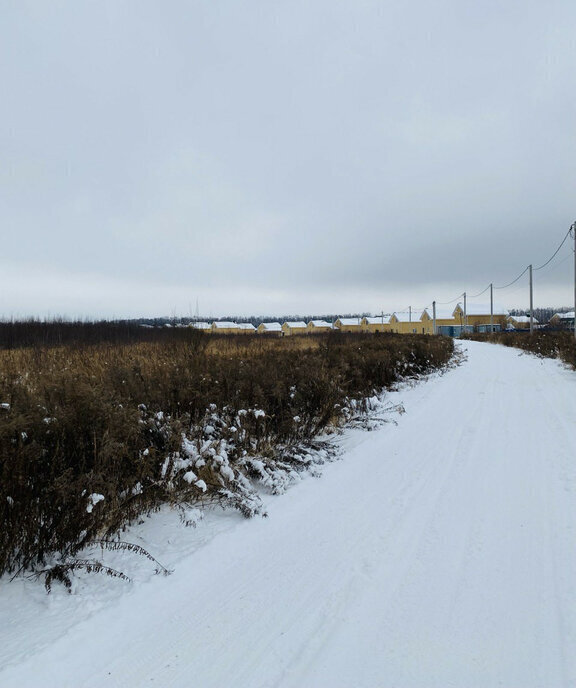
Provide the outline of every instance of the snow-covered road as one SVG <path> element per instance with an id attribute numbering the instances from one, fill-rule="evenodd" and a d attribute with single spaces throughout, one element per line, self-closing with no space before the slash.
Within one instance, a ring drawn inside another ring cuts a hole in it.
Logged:
<path id="1" fill-rule="evenodd" d="M 346 432 L 347 449 L 343 460 L 328 466 L 320 480 L 308 479 L 268 503 L 269 519 L 237 520 L 176 565 L 174 575 L 140 584 L 48 642 L 22 650 L 16 661 L 0 672 L 2 688 L 135 686 L 245 688 L 555 688 L 576 686 L 576 374 L 553 360 L 542 361 L 508 348 L 467 342 L 468 361 L 446 374 L 390 395 L 391 401 L 403 401 L 407 413 L 372 433 Z M 18 633 L 19 619 L 14 618 L 11 633 Z M 1 633 L 8 638 L 10 632 L 5 623 Z"/>

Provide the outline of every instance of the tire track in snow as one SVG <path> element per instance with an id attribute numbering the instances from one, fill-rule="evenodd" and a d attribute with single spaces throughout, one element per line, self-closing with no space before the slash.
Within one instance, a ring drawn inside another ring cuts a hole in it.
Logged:
<path id="1" fill-rule="evenodd" d="M 403 536 L 419 541 L 415 551 L 402 562 L 403 582 L 391 602 L 375 602 L 374 596 L 358 613 L 354 632 L 342 631 L 332 646 L 349 648 L 351 654 L 361 653 L 361 642 L 356 644 L 353 636 L 378 638 L 384 636 L 389 641 L 373 647 L 382 657 L 371 657 L 372 668 L 355 662 L 344 663 L 339 660 L 330 675 L 335 681 L 331 686 L 379 686 L 384 675 L 388 685 L 415 688 L 437 686 L 526 688 L 530 686 L 573 686 L 569 671 L 562 671 L 559 657 L 571 636 L 549 624 L 561 596 L 553 592 L 554 582 L 547 549 L 552 543 L 548 533 L 562 523 L 564 508 L 546 520 L 541 519 L 548 494 L 542 472 L 546 470 L 540 445 L 535 440 L 534 418 L 546 425 L 549 412 L 525 381 L 534 371 L 534 361 L 521 358 L 515 366 L 516 352 L 496 348 L 497 355 L 482 378 L 462 374 L 459 383 L 475 382 L 471 398 L 452 398 L 453 419 L 462 426 L 472 425 L 472 431 L 459 430 L 450 472 L 435 499 L 417 501 L 431 521 L 420 533 L 403 529 Z M 316 686 L 322 675 L 313 666 L 308 666 L 289 686 Z M 528 451 L 516 453 L 510 445 L 528 434 Z M 540 385 L 548 388 L 555 372 L 543 371 Z M 575 559 L 564 551 L 559 558 L 572 569 Z M 575 410 L 571 396 L 560 417 L 570 416 L 570 409 Z M 483 438 L 493 436 L 494 445 L 483 450 Z M 571 586 L 565 579 L 559 583 L 565 597 Z M 428 401 L 442 402 L 442 393 Z M 381 620 L 371 620 L 376 608 Z M 574 378 L 572 373 L 570 393 L 574 394 Z M 574 605 L 568 607 L 574 621 Z M 556 372 L 557 363 L 547 362 Z M 449 544 L 441 548 L 443 536 Z M 446 395 L 456 390 L 445 388 Z M 414 410 L 407 406 L 408 416 Z"/>

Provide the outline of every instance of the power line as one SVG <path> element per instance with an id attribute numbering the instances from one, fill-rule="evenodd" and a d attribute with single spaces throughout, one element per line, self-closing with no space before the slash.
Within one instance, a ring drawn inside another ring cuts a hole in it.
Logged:
<path id="1" fill-rule="evenodd" d="M 516 294 L 520 292 L 525 292 L 526 288 L 526 286 L 525 285 L 521 285 L 516 287 L 516 288 L 509 292 L 506 298 L 510 299 L 511 296 Z"/>
<path id="2" fill-rule="evenodd" d="M 463 296 L 464 292 L 463 292 L 456 297 L 457 298 L 450 300 L 452 301 L 444 302 L 436 302 L 436 305 L 448 305 L 453 303 L 457 301 Z"/>
<path id="3" fill-rule="evenodd" d="M 507 289 L 516 283 L 530 270 L 531 272 L 541 270 L 549 265 L 558 254 L 568 237 L 573 236 L 576 240 L 576 221 L 571 226 L 555 251 L 547 261 L 534 269 L 530 264 L 513 280 L 505 285 L 497 286 L 490 284 L 480 292 L 474 295 L 468 296 L 468 299 L 474 299 L 481 296 L 492 287 L 497 290 Z M 446 302 L 433 302 L 438 306 L 450 305 L 458 301 L 467 293 L 463 292 L 455 298 Z M 555 264 L 555 268 L 564 263 L 570 257 L 569 256 Z M 420 309 L 412 308 L 413 311 L 427 310 L 429 306 L 424 309 Z M 408 307 L 403 311 L 398 312 L 405 312 L 411 307 Z M 530 288 L 532 291 L 532 281 Z"/>
<path id="4" fill-rule="evenodd" d="M 553 269 L 557 268 L 558 267 L 570 259 L 571 257 L 570 255 L 566 256 L 566 257 L 554 264 Z M 574 251 L 575 250 L 572 250 L 572 254 Z"/>
<path id="5" fill-rule="evenodd" d="M 484 290 L 479 293 L 475 295 L 472 295 L 467 297 L 468 299 L 472 299 L 477 298 L 483 294 L 489 289 L 491 285 L 489 284 Z"/>
<path id="6" fill-rule="evenodd" d="M 572 226 L 571 226 L 558 247 L 554 253 L 548 261 L 547 261 L 542 265 L 536 268 L 533 268 L 534 271 L 540 270 L 547 266 L 554 258 L 558 253 L 562 247 L 566 240 L 571 234 L 572 230 Z"/>
<path id="7" fill-rule="evenodd" d="M 512 285 L 516 282 L 529 270 L 530 266 L 527 266 L 520 275 L 511 282 L 505 285 L 501 286 L 495 286 L 494 289 L 498 289 L 498 290 L 507 288 Z"/>

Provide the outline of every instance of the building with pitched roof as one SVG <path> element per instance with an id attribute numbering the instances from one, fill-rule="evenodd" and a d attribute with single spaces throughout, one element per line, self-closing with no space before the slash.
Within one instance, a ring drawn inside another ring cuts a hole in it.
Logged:
<path id="1" fill-rule="evenodd" d="M 405 312 L 394 312 L 390 319 L 390 324 L 393 331 L 402 334 L 410 333 L 415 334 L 432 334 L 432 319 L 425 308 L 422 310 L 413 310 Z"/>
<path id="2" fill-rule="evenodd" d="M 315 334 L 325 332 L 329 332 L 333 330 L 332 324 L 326 321 L 320 320 L 312 320 L 307 323 L 307 330 L 309 334 Z"/>
<path id="3" fill-rule="evenodd" d="M 372 317 L 368 315 L 362 319 L 363 331 L 371 333 L 376 333 L 391 332 L 392 328 L 390 323 L 391 315 L 386 315 Z"/>
<path id="4" fill-rule="evenodd" d="M 282 325 L 278 322 L 270 322 L 264 323 L 265 322 L 258 324 L 257 331 L 258 334 L 264 334 L 280 336 L 283 334 Z"/>
<path id="5" fill-rule="evenodd" d="M 363 332 L 362 317 L 357 317 L 355 318 L 337 318 L 334 324 L 335 328 L 342 332 Z"/>
<path id="6" fill-rule="evenodd" d="M 282 330 L 285 336 L 291 336 L 299 334 L 307 334 L 307 324 L 303 321 L 287 321 L 282 324 Z"/>

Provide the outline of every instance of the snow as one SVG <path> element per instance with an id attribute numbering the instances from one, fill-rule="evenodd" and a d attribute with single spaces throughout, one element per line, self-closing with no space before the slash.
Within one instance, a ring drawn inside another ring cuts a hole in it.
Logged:
<path id="1" fill-rule="evenodd" d="M 321 480 L 301 480 L 282 497 L 264 497 L 269 518 L 246 520 L 234 513 L 192 510 L 184 516 L 195 528 L 179 526 L 179 515 L 168 507 L 121 536 L 145 547 L 174 573 L 168 577 L 154 575 L 146 558 L 113 551 L 111 563 L 132 577 L 132 584 L 102 575 L 77 576 L 71 596 L 56 584 L 48 597 L 37 581 L 4 578 L 0 589 L 0 686 L 56 688 L 159 685 L 168 687 L 237 688 L 450 688 L 567 688 L 576 684 L 576 465 L 576 373 L 559 364 L 496 345 L 468 342 L 461 344 L 469 359 L 459 367 L 387 394 L 380 403 L 405 408 L 403 414 L 369 432 L 349 428 L 339 439 L 344 459 L 325 465 Z"/>
<path id="2" fill-rule="evenodd" d="M 216 329 L 238 329 L 238 324 L 234 322 L 230 321 L 214 321 L 211 326 L 215 328 Z"/>
<path id="3" fill-rule="evenodd" d="M 306 323 L 302 321 L 287 321 L 283 324 L 290 328 L 306 328 Z"/>
<path id="4" fill-rule="evenodd" d="M 356 318 L 338 318 L 338 322 L 343 326 L 360 326 L 362 321 L 362 318 L 358 317 Z"/>
<path id="5" fill-rule="evenodd" d="M 365 319 L 368 324 L 372 324 L 376 325 L 381 324 L 389 324 L 390 322 L 391 315 L 389 314 L 387 315 L 372 317 L 366 317 Z"/>
<path id="6" fill-rule="evenodd" d="M 398 322 L 420 322 L 427 311 L 425 310 L 412 310 L 414 311 L 400 312 L 396 312 L 392 315 L 397 319 Z"/>
<path id="7" fill-rule="evenodd" d="M 220 472 L 226 479 L 230 480 L 234 480 L 234 472 L 232 468 L 228 465 L 225 464 L 220 467 Z"/>
<path id="8" fill-rule="evenodd" d="M 509 316 L 509 320 L 513 322 L 525 324 L 529 324 L 530 322 L 530 316 L 528 315 L 516 315 L 514 316 Z M 537 325 L 538 321 L 536 318 L 533 318 L 533 323 Z"/>
<path id="9" fill-rule="evenodd" d="M 91 493 L 88 498 L 88 505 L 86 506 L 86 510 L 89 514 L 92 512 L 94 507 L 100 502 L 105 500 L 104 495 L 97 493 Z"/>
<path id="10" fill-rule="evenodd" d="M 196 475 L 193 471 L 187 471 L 187 472 L 183 474 L 182 479 L 188 483 L 190 484 L 198 480 L 197 476 Z"/>

